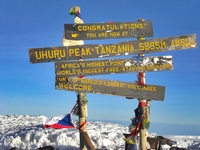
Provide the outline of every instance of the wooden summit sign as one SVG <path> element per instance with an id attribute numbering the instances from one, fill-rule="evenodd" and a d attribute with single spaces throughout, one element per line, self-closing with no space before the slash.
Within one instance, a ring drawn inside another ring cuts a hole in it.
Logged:
<path id="1" fill-rule="evenodd" d="M 89 40 L 102 39 L 121 38 L 145 37 L 151 37 L 153 36 L 153 32 L 152 21 L 139 21 L 137 22 L 121 22 L 101 23 L 81 24 L 66 24 L 64 25 L 65 33 L 65 37 L 66 39 L 77 40 Z"/>
<path id="2" fill-rule="evenodd" d="M 160 52 L 178 50 L 182 50 L 186 49 L 195 48 L 197 47 L 197 43 L 196 34 L 190 34 L 192 35 L 176 36 L 164 38 L 160 38 L 144 40 L 138 40 L 116 43 L 118 44 L 89 44 L 85 45 L 69 46 L 52 47 L 42 48 L 33 48 L 29 49 L 30 62 L 33 63 L 51 62 L 67 60 L 75 60 L 82 59 L 95 58 L 99 58 L 113 56 L 122 56 L 127 55 L 140 54 L 156 52 Z"/>
<path id="3" fill-rule="evenodd" d="M 161 100 L 162 102 L 164 99 L 165 92 L 165 88 L 164 86 L 146 85 L 143 86 L 129 82 L 125 82 L 109 80 L 105 80 L 93 79 L 85 78 L 83 79 L 77 78 L 57 77 L 56 76 L 56 81 L 55 86 L 57 90 L 63 90 L 81 92 L 91 93 L 98 94 L 114 95 L 118 96 L 131 97 L 141 99 Z"/>
<path id="4" fill-rule="evenodd" d="M 120 73 L 137 72 L 145 72 L 150 71 L 148 72 L 157 71 L 172 70 L 173 68 L 172 56 L 161 56 L 159 57 L 153 56 L 151 57 L 137 57 L 130 59 L 131 58 L 123 59 L 113 59 L 97 60 L 77 61 L 59 62 L 55 62 L 55 72 L 57 77 L 64 76 L 73 77 L 82 75 L 84 76 L 88 75 L 89 76 L 93 75 L 110 74 L 114 73 L 118 74 Z"/>

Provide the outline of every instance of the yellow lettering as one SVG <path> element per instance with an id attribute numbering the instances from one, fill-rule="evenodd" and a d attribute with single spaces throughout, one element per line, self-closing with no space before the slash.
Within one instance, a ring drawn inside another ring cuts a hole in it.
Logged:
<path id="1" fill-rule="evenodd" d="M 136 69 L 136 66 L 124 66 L 126 67 L 122 67 L 122 71 L 125 72 L 131 72 L 136 71 L 137 67 Z"/>
<path id="2" fill-rule="evenodd" d="M 75 56 L 80 56 L 80 49 L 78 48 L 73 49 L 75 50 Z"/>
<path id="3" fill-rule="evenodd" d="M 126 30 L 128 25 L 127 24 L 123 24 L 125 28 Z"/>
<path id="4" fill-rule="evenodd" d="M 116 45 L 109 46 L 112 48 L 112 54 L 116 54 Z"/>
<path id="5" fill-rule="evenodd" d="M 141 23 L 139 24 L 139 28 L 144 28 L 145 24 Z"/>
<path id="6" fill-rule="evenodd" d="M 173 39 L 172 38 L 171 45 L 173 47 L 175 47 L 175 44 Z"/>
<path id="7" fill-rule="evenodd" d="M 74 53 L 74 49 L 69 49 L 69 56 L 72 56 Z"/>
<path id="8" fill-rule="evenodd" d="M 135 84 L 128 84 L 128 88 L 135 89 L 136 91 L 137 88 Z"/>
<path id="9" fill-rule="evenodd" d="M 145 66 L 139 66 L 136 68 L 140 71 L 145 71 Z"/>
<path id="10" fill-rule="evenodd" d="M 161 48 L 166 48 L 166 41 L 162 41 L 160 42 Z"/>
<path id="11" fill-rule="evenodd" d="M 120 36 L 120 32 L 110 32 L 110 36 L 116 37 Z"/>
<path id="12" fill-rule="evenodd" d="M 91 55 L 91 52 L 89 47 L 87 48 L 86 49 L 86 55 Z"/>
<path id="13" fill-rule="evenodd" d="M 58 75 L 76 75 L 77 74 L 77 70 L 61 70 L 56 73 Z"/>
<path id="14" fill-rule="evenodd" d="M 133 52 L 135 50 L 133 45 L 130 44 L 128 45 L 131 52 Z"/>
<path id="15" fill-rule="evenodd" d="M 155 43 L 154 42 L 150 42 L 150 49 L 153 50 L 155 49 Z"/>
<path id="16" fill-rule="evenodd" d="M 120 29 L 116 26 L 118 25 L 115 25 L 115 30 L 119 30 Z"/>
<path id="17" fill-rule="evenodd" d="M 160 46 L 159 42 L 155 42 L 155 47 L 156 49 L 160 49 L 161 46 Z"/>
<path id="18" fill-rule="evenodd" d="M 157 90 L 157 88 L 156 87 L 152 87 L 152 89 L 155 93 Z"/>
<path id="19" fill-rule="evenodd" d="M 101 30 L 101 26 L 99 25 L 97 25 L 97 30 Z"/>
<path id="20" fill-rule="evenodd" d="M 81 79 L 81 83 L 93 85 L 102 85 L 102 80 L 90 79 Z"/>
<path id="21" fill-rule="evenodd" d="M 105 48 L 102 46 L 101 53 L 102 54 L 106 54 Z"/>
<path id="22" fill-rule="evenodd" d="M 104 25 L 102 25 L 101 30 L 106 30 Z"/>
<path id="23" fill-rule="evenodd" d="M 78 31 L 82 31 L 82 26 L 78 26 Z"/>
<path id="24" fill-rule="evenodd" d="M 113 68 L 115 67 L 111 68 L 106 68 L 106 72 L 112 73 L 119 72 L 119 67 Z"/>
<path id="25" fill-rule="evenodd" d="M 124 64 L 124 63 L 123 59 L 122 61 L 110 61 L 110 66 L 120 66 Z"/>
<path id="26" fill-rule="evenodd" d="M 162 64 L 158 65 L 150 65 L 146 66 L 146 70 L 165 70 L 172 69 L 172 65 L 168 64 Z"/>
<path id="27" fill-rule="evenodd" d="M 122 51 L 124 52 L 128 52 L 128 45 L 122 45 Z"/>
<path id="28" fill-rule="evenodd" d="M 67 85 L 63 83 L 61 83 L 59 81 L 58 86 L 60 88 L 65 88 L 66 89 L 64 85 Z"/>
<path id="29" fill-rule="evenodd" d="M 150 91 L 155 92 L 157 91 L 156 87 L 152 86 L 145 86 L 137 85 L 136 88 L 138 90 Z"/>
<path id="30" fill-rule="evenodd" d="M 41 59 L 41 52 L 39 52 L 35 51 L 35 55 L 37 60 Z"/>
<path id="31" fill-rule="evenodd" d="M 131 44 L 127 44 L 123 45 L 117 45 L 118 54 L 119 53 L 132 52 L 134 51 L 134 46 Z"/>
<path id="32" fill-rule="evenodd" d="M 109 30 L 110 30 L 109 25 L 106 25 L 106 29 Z"/>
<path id="33" fill-rule="evenodd" d="M 97 46 L 96 48 L 95 46 L 96 53 L 99 54 L 99 46 Z"/>
<path id="34" fill-rule="evenodd" d="M 128 36 L 128 32 L 127 31 L 123 31 L 125 32 L 122 32 L 122 36 Z"/>
<path id="35" fill-rule="evenodd" d="M 84 49 L 83 47 L 81 50 L 81 56 L 86 56 L 87 55 L 85 50 Z"/>
<path id="36" fill-rule="evenodd" d="M 106 45 L 105 50 L 107 54 L 111 53 L 111 47 L 109 46 L 107 46 Z"/>
<path id="37" fill-rule="evenodd" d="M 139 45 L 140 50 L 142 51 L 146 50 L 144 51 L 154 50 L 158 50 L 164 48 L 166 48 L 166 41 L 149 41 L 151 42 L 145 41 L 147 42 L 140 42 Z"/>
<path id="38" fill-rule="evenodd" d="M 148 42 L 145 42 L 145 50 L 149 50 L 150 49 L 149 44 Z"/>
<path id="39" fill-rule="evenodd" d="M 83 69 L 83 73 L 88 74 L 99 74 L 103 72 L 104 72 L 104 68 L 94 68 L 90 69 Z"/>
<path id="40" fill-rule="evenodd" d="M 71 78 L 73 83 L 74 83 L 78 82 L 79 78 Z"/>
<path id="41" fill-rule="evenodd" d="M 79 85 L 78 84 L 74 84 L 74 89 L 77 90 L 78 90 Z"/>
<path id="42" fill-rule="evenodd" d="M 123 52 L 120 45 L 118 45 L 118 53 L 123 53 Z"/>
<path id="43" fill-rule="evenodd" d="M 175 44 L 176 46 L 180 46 L 180 39 L 176 39 L 175 42 Z"/>
<path id="44" fill-rule="evenodd" d="M 61 67 L 62 69 L 69 68 L 80 68 L 81 66 L 81 68 L 85 67 L 85 63 L 77 62 L 79 63 L 65 63 L 67 64 L 62 63 Z"/>
<path id="45" fill-rule="evenodd" d="M 114 31 L 118 30 L 131 29 L 135 29 L 144 28 L 145 26 L 145 24 L 143 23 L 125 23 L 121 24 L 104 24 L 100 25 L 102 24 L 97 25 L 93 24 L 95 25 L 79 25 L 78 27 L 78 31 L 83 31 L 87 32 L 92 31 L 99 31 L 112 30 L 116 30 Z M 126 33 L 124 34 L 127 34 L 127 31 L 125 31 Z M 74 34 L 74 36 L 78 36 L 76 35 Z"/>
<path id="46" fill-rule="evenodd" d="M 67 65 L 66 64 L 62 64 L 61 66 L 62 70 L 64 67 L 65 69 Z"/>
<path id="47" fill-rule="evenodd" d="M 79 34 L 72 34 L 72 37 L 76 38 L 78 35 Z"/>
<path id="48" fill-rule="evenodd" d="M 47 50 L 45 51 L 41 51 L 37 52 L 36 50 L 35 55 L 37 60 L 42 59 L 48 59 L 51 58 L 49 59 L 54 58 L 62 58 L 66 57 L 66 51 L 64 50 Z"/>
<path id="49" fill-rule="evenodd" d="M 89 62 L 85 65 L 88 67 L 103 67 L 108 65 L 108 62 L 102 62 L 104 61 L 100 62 Z"/>
<path id="50" fill-rule="evenodd" d="M 180 46 L 185 47 L 189 46 L 188 39 L 186 38 L 181 38 L 177 39 L 172 39 L 171 42 L 171 46 L 176 47 Z"/>
<path id="51" fill-rule="evenodd" d="M 139 47 L 141 51 L 145 50 L 144 43 L 139 43 Z"/>
<path id="52" fill-rule="evenodd" d="M 98 34 L 98 37 L 108 37 L 108 33 L 106 32 L 102 32 Z"/>
<path id="53" fill-rule="evenodd" d="M 66 81 L 66 78 L 65 77 L 56 78 L 60 81 Z"/>
<path id="54" fill-rule="evenodd" d="M 92 91 L 92 87 L 89 85 L 88 85 L 74 84 L 73 88 L 77 91 Z"/>
<path id="55" fill-rule="evenodd" d="M 120 24 L 120 30 L 123 30 L 124 29 L 122 24 Z"/>
<path id="56" fill-rule="evenodd" d="M 41 52 L 41 56 L 44 60 L 45 57 L 48 58 L 48 51 L 43 51 Z M 55 56 L 55 53 L 54 54 Z"/>
<path id="57" fill-rule="evenodd" d="M 89 37 L 96 37 L 96 33 L 86 33 L 86 36 Z"/>
<path id="58" fill-rule="evenodd" d="M 48 55 L 48 58 L 54 58 L 54 53 L 51 51 L 47 51 Z"/>

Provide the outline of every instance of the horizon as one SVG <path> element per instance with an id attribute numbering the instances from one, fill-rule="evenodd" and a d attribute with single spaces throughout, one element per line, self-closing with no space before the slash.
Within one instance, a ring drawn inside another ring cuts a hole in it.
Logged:
<path id="1" fill-rule="evenodd" d="M 65 0 L 44 2 L 42 1 L 31 1 L 21 0 L 20 2 L 12 1 L 0 1 L 0 16 L 1 20 L 0 37 L 0 47 L 1 51 L 0 60 L 0 114 L 21 114 L 36 115 L 43 114 L 49 117 L 69 113 L 77 101 L 77 97 L 76 92 L 55 90 L 55 69 L 54 62 L 31 64 L 28 50 L 31 48 L 62 46 L 62 40 L 64 28 L 64 24 L 74 23 L 74 17 L 68 13 L 69 9 L 75 6 L 80 6 L 81 10 L 81 16 L 84 23 L 117 22 L 134 22 L 141 18 L 152 21 L 153 25 L 153 36 L 146 39 L 153 39 L 193 34 L 197 34 L 197 44 L 199 40 L 200 31 L 198 25 L 200 21 L 199 17 L 193 17 L 200 13 L 200 1 L 194 1 L 188 2 L 187 0 L 177 1 L 150 1 L 146 0 L 142 1 L 131 1 L 133 0 L 121 1 L 111 0 L 103 4 L 100 0 L 94 1 L 72 1 L 66 2 Z M 151 53 L 145 54 L 146 57 L 155 56 L 172 56 L 173 60 L 173 70 L 153 72 L 146 72 L 146 84 L 152 85 L 165 86 L 164 101 L 151 100 L 150 113 L 150 122 L 156 122 L 173 124 L 191 124 L 199 127 L 200 105 L 200 77 L 199 60 L 200 52 L 198 47 L 193 49 Z M 138 99 L 129 100 L 122 96 L 113 96 L 101 94 L 92 94 L 86 93 L 88 101 L 88 113 L 87 120 L 95 119 L 100 120 L 128 120 L 135 116 L 134 111 L 138 106 Z M 114 80 L 122 82 L 135 82 L 137 79 L 137 73 L 124 73 L 122 74 L 112 74 L 106 75 L 86 76 L 86 78 L 108 80 Z M 134 38 L 120 38 L 118 39 L 84 40 L 84 44 L 115 44 L 120 42 L 137 40 Z M 105 57 L 105 59 L 133 58 L 138 55 L 130 55 L 126 56 L 121 56 Z M 196 128 L 192 128 L 191 133 L 195 132 Z M 188 130 L 181 126 L 182 130 Z"/>
<path id="2" fill-rule="evenodd" d="M 155 122 L 151 122 L 150 120 L 150 125 L 148 129 L 147 128 L 147 132 L 152 134 L 155 133 L 158 135 L 167 136 L 177 135 L 178 136 L 199 136 L 200 134 L 200 127 L 199 125 L 187 124 L 181 124 L 171 123 Z M 93 119 L 89 119 L 88 122 L 105 122 L 117 124 L 127 127 L 131 124 L 131 121 L 125 120 L 102 120 L 98 119 L 98 120 Z M 52 118 L 44 115 L 21 115 L 24 116 L 36 116 L 34 117 L 40 116 L 44 116 L 48 118 Z M 6 115 L 10 116 L 14 115 L 18 116 L 21 114 L 8 114 Z M 72 121 L 79 121 L 76 119 L 74 119 L 74 116 L 72 116 Z"/>
<path id="3" fill-rule="evenodd" d="M 47 146 L 52 146 L 56 149 L 67 149 L 74 150 L 78 148 L 80 143 L 79 132 L 78 128 L 62 129 L 44 128 L 41 120 L 47 118 L 43 116 L 36 117 L 27 115 L 25 116 L 4 116 L 0 115 L 1 122 L 2 124 L 0 130 L 1 134 L 0 135 L 0 149 L 3 150 L 9 149 L 12 147 L 16 147 L 21 150 L 30 149 L 28 150 L 33 150 L 40 147 Z M 124 150 L 125 144 L 123 132 L 124 133 L 128 132 L 128 127 L 126 127 L 108 122 L 88 122 L 88 128 L 87 132 L 90 137 L 93 144 L 96 149 L 113 149 Z M 197 149 L 199 148 L 200 140 L 200 136 L 185 136 L 169 135 L 163 137 L 170 139 L 173 144 L 172 146 L 182 148 Z M 147 133 L 147 137 L 160 137 L 155 133 Z M 167 150 L 170 149 L 169 144 L 162 145 L 162 148 Z M 137 147 L 139 145 L 139 141 L 137 139 L 136 143 Z"/>
<path id="4" fill-rule="evenodd" d="M 148 133 L 156 133 L 158 135 L 166 136 L 173 135 L 177 135 L 182 136 L 180 135 L 187 136 L 199 136 L 200 134 L 200 127 L 199 125 L 185 124 L 168 123 L 156 122 L 151 122 L 150 120 L 150 125 L 148 129 L 147 130 Z M 87 121 L 92 121 L 107 122 L 119 124 L 128 127 L 131 123 L 131 121 L 113 120 L 89 120 Z"/>

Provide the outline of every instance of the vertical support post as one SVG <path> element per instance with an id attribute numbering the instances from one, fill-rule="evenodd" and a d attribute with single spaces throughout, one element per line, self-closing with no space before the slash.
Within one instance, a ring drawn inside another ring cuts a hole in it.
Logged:
<path id="1" fill-rule="evenodd" d="M 79 134 L 80 140 L 80 150 L 87 150 L 85 145 L 82 139 L 81 132 L 86 132 L 86 110 L 87 112 L 86 107 L 87 103 L 86 102 L 86 97 L 85 93 L 80 92 L 79 91 L 77 96 L 78 98 L 78 104 L 79 120 L 79 124 L 80 130 Z"/>
<path id="2" fill-rule="evenodd" d="M 146 133 L 146 129 L 144 125 L 144 119 L 143 119 L 141 124 L 140 131 L 140 137 L 139 150 L 147 150 L 147 142 Z M 137 99 L 139 100 L 139 104 L 138 106 L 140 107 L 141 111 L 141 116 L 143 117 L 145 116 L 146 100 L 147 99 Z M 138 84 L 142 85 L 140 86 L 145 86 L 145 73 L 143 72 L 139 72 L 138 75 Z M 144 37 L 138 37 L 138 40 L 143 40 L 146 38 Z M 138 54 L 138 57 L 144 57 L 144 54 Z M 142 22 L 145 20 L 143 19 L 139 19 L 137 20 Z"/>
<path id="3" fill-rule="evenodd" d="M 140 133 L 140 140 L 139 149 L 142 150 L 146 150 L 147 148 L 146 141 L 147 143 L 146 134 L 146 128 L 144 126 L 143 120 L 141 124 Z M 144 114 L 146 106 L 146 100 L 144 99 L 137 99 L 139 100 L 139 104 L 141 111 L 141 116 L 142 116 L 146 115 Z M 143 72 L 139 72 L 138 77 L 138 83 L 142 84 L 140 85 L 143 86 L 144 86 L 145 82 L 145 73 Z M 140 54 L 139 57 L 144 57 L 144 54 Z"/>
<path id="4" fill-rule="evenodd" d="M 93 146 L 91 141 L 87 133 L 86 128 L 87 122 L 86 124 L 87 108 L 87 103 L 86 94 L 81 92 L 78 92 L 77 96 L 78 102 L 78 108 L 79 124 L 79 128 L 80 146 L 80 150 L 88 150 L 86 149 L 94 150 L 94 146 Z M 70 14 L 75 16 L 74 23 L 78 24 L 82 24 L 84 23 L 82 19 L 81 20 L 80 7 L 78 6 L 72 7 L 69 11 Z M 63 37 L 62 43 L 63 41 L 63 46 L 84 45 L 82 44 L 84 44 L 83 40 L 70 40 L 66 39 Z M 79 78 L 83 78 L 85 77 L 81 77 Z"/>

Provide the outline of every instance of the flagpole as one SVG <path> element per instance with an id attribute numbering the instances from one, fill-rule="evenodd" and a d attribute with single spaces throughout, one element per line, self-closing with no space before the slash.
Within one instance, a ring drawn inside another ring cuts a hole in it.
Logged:
<path id="1" fill-rule="evenodd" d="M 140 139 L 139 150 L 146 150 L 146 130 L 144 126 L 143 127 L 143 122 L 142 120 L 139 133 L 140 135 Z M 142 118 L 144 115 L 145 108 L 146 104 L 146 100 L 144 99 L 138 99 L 139 103 L 138 106 L 139 110 L 140 108 L 141 114 L 140 114 Z M 139 72 L 138 75 L 138 84 L 142 86 L 144 86 L 145 82 L 145 73 L 143 72 Z M 144 57 L 144 54 L 139 54 L 138 57 Z"/>
<path id="2" fill-rule="evenodd" d="M 138 99 L 139 103 L 138 106 L 139 110 L 140 108 L 141 114 L 140 113 L 141 117 L 143 117 L 140 128 L 139 133 L 140 137 L 139 150 L 147 150 L 147 144 L 146 129 L 144 125 L 144 119 L 146 112 L 145 114 L 146 108 L 145 110 L 146 106 L 146 99 Z M 138 75 L 138 84 L 142 86 L 145 86 L 145 73 L 143 72 L 139 72 Z M 142 56 L 142 61 L 144 57 L 144 54 L 138 54 L 139 60 Z M 145 40 L 145 37 L 138 37 L 138 40 Z M 144 21 L 144 19 L 138 19 L 138 21 Z"/>
<path id="3" fill-rule="evenodd" d="M 95 149 L 87 132 L 87 124 L 86 120 L 87 112 L 87 101 L 86 94 L 82 92 L 78 92 L 77 96 L 78 102 L 78 108 L 79 124 L 79 128 L 80 146 L 80 150 L 87 150 L 87 149 L 91 150 L 95 150 Z M 75 15 L 74 23 L 77 24 L 82 24 L 84 23 L 82 19 L 81 18 L 80 7 L 78 6 L 73 6 L 69 11 L 69 12 L 71 15 Z M 72 45 L 70 46 L 77 45 L 84 45 L 84 44 L 83 40 L 71 40 L 65 39 L 63 36 L 63 43 L 66 43 L 66 46 Z M 79 78 L 84 78 L 84 76 L 79 76 Z M 82 61 L 80 60 L 82 59 L 78 60 L 76 61 Z"/>
<path id="4" fill-rule="evenodd" d="M 86 124 L 87 126 L 86 121 L 86 101 L 85 97 L 86 99 L 86 94 L 81 92 L 78 92 L 78 96 L 77 94 L 78 100 L 78 108 L 79 124 L 79 129 L 80 145 L 80 150 L 86 150 L 86 147 L 82 139 L 82 132 L 86 132 Z"/>

